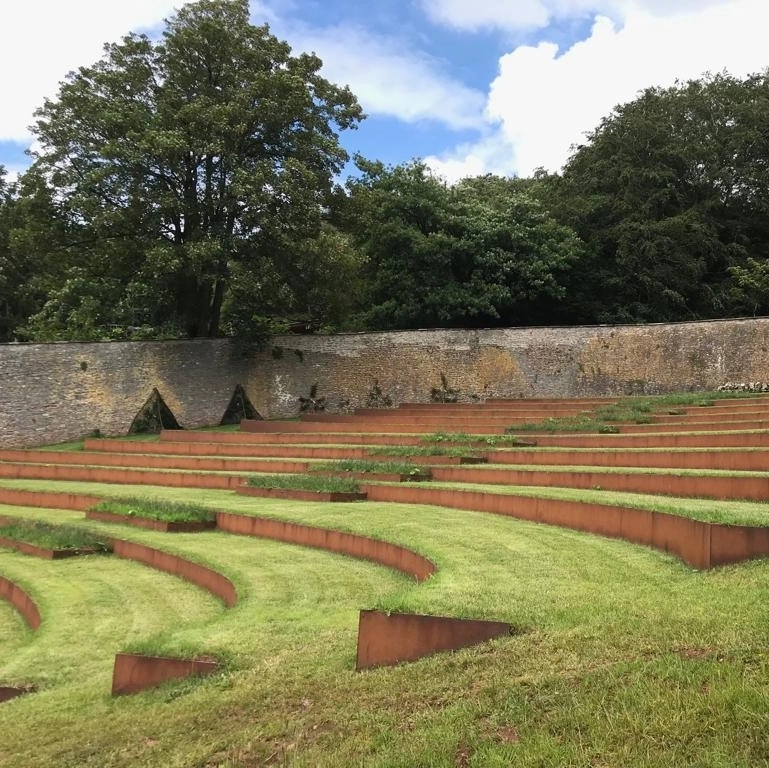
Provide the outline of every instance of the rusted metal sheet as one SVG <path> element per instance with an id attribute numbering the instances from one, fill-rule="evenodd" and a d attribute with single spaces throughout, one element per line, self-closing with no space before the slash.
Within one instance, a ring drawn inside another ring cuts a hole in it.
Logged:
<path id="1" fill-rule="evenodd" d="M 214 570 L 185 559 L 173 554 L 137 543 L 118 539 L 111 539 L 115 556 L 136 561 L 179 577 L 196 585 L 210 592 L 221 599 L 230 608 L 237 603 L 237 594 L 234 586 L 228 578 Z"/>
<path id="2" fill-rule="evenodd" d="M 113 671 L 112 696 L 136 693 L 174 679 L 183 679 L 188 677 L 209 675 L 217 669 L 217 662 L 209 660 L 191 660 L 121 653 L 116 654 Z"/>
<path id="3" fill-rule="evenodd" d="M 362 535 L 260 517 L 240 515 L 224 512 L 217 512 L 217 527 L 230 533 L 260 537 L 330 551 L 376 562 L 403 572 L 419 581 L 429 578 L 436 570 L 435 564 L 421 555 L 401 546 Z"/>
<path id="4" fill-rule="evenodd" d="M 413 661 L 439 652 L 455 650 L 471 646 L 495 638 L 508 635 L 513 631 L 511 625 L 503 622 L 395 613 L 389 614 L 379 611 L 360 611 L 356 666 L 358 670 L 381 666 L 391 666 L 402 662 Z"/>
<path id="5" fill-rule="evenodd" d="M 26 591 L 10 580 L 4 577 L 0 576 L 0 598 L 5 600 L 18 610 L 28 625 L 33 631 L 38 629 L 41 623 L 41 618 L 39 610 L 36 604 Z"/>

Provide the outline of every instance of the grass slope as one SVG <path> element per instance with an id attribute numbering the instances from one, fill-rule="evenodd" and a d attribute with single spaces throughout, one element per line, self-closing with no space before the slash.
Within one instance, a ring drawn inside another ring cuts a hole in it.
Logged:
<path id="1" fill-rule="evenodd" d="M 243 599 L 231 612 L 198 589 L 136 564 L 88 558 L 71 570 L 52 563 L 32 572 L 18 555 L 1 553 L 0 572 L 21 579 L 41 603 L 43 633 L 0 662 L 0 677 L 43 682 L 44 692 L 0 706 L 0 763 L 4 765 L 109 766 L 379 766 L 756 766 L 769 764 L 766 717 L 769 706 L 769 655 L 767 644 L 769 560 L 697 573 L 669 556 L 640 547 L 561 529 L 462 511 L 383 504 L 315 504 L 249 499 L 221 492 L 151 489 L 152 496 L 357 530 L 412 545 L 435 559 L 441 569 L 435 578 L 421 586 L 377 566 L 310 550 L 218 533 L 168 536 L 140 530 L 130 537 L 213 564 L 234 580 Z M 357 607 L 375 607 L 493 618 L 514 622 L 524 633 L 479 647 L 399 667 L 357 674 L 352 671 Z M 226 653 L 228 670 L 208 681 L 170 685 L 156 691 L 112 701 L 106 694 L 112 653 L 148 639 L 152 648 Z M 78 513 L 13 509 L 13 514 L 78 523 Z M 85 647 L 99 658 L 89 662 Z"/>

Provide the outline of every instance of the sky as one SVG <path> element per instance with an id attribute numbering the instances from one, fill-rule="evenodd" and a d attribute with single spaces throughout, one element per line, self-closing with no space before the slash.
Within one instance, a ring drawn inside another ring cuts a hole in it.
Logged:
<path id="1" fill-rule="evenodd" d="M 324 77 L 340 85 L 349 85 L 368 116 L 357 130 L 342 133 L 342 143 L 349 152 L 396 165 L 419 157 L 449 181 L 485 173 L 528 176 L 537 168 L 558 172 L 573 151 L 612 109 L 650 86 L 667 86 L 711 72 L 727 71 L 739 78 L 769 68 L 766 32 L 769 27 L 769 0 L 251 0 L 251 18 L 255 24 L 269 23 L 272 33 L 290 43 L 295 53 L 312 50 L 324 61 Z M 13 177 L 27 167 L 34 110 L 55 94 L 66 73 L 99 60 L 104 43 L 117 41 L 130 30 L 158 36 L 164 21 L 184 0 L 0 0 L 0 162 Z"/>

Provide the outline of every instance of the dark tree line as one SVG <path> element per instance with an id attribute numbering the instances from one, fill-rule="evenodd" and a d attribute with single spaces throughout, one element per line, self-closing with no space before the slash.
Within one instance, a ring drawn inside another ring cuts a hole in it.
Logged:
<path id="1" fill-rule="evenodd" d="M 354 95 L 319 76 L 321 62 L 313 55 L 295 55 L 266 28 L 249 23 L 247 0 L 198 0 L 171 17 L 159 42 L 135 34 L 106 47 L 102 60 L 69 75 L 56 96 L 38 110 L 34 130 L 39 147 L 31 169 L 10 185 L 0 167 L 0 340 L 90 339 L 132 336 L 232 336 L 255 340 L 293 320 L 311 321 L 330 331 L 683 320 L 769 313 L 769 74 L 742 79 L 720 74 L 662 89 L 650 88 L 606 117 L 558 174 L 537 173 L 531 178 L 475 177 L 449 186 L 418 161 L 391 167 L 357 157 L 359 173 L 342 188 L 335 181 L 347 158 L 337 136 L 364 118 Z"/>

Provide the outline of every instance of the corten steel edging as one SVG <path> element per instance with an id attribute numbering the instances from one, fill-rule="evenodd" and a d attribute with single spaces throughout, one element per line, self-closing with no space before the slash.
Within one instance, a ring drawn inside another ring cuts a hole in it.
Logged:
<path id="1" fill-rule="evenodd" d="M 402 424 L 421 423 L 438 424 L 444 423 L 448 425 L 456 424 L 463 425 L 478 423 L 483 424 L 508 424 L 513 419 L 538 421 L 552 416 L 554 412 L 545 410 L 537 412 L 516 412 L 480 411 L 476 413 L 455 411 L 442 413 L 415 410 L 410 412 L 394 411 L 360 414 L 308 414 L 301 417 L 301 423 L 333 424 L 337 423 L 354 424 L 376 424 L 389 423 Z"/>
<path id="2" fill-rule="evenodd" d="M 729 432 L 725 433 L 663 434 L 629 435 L 606 434 L 602 435 L 574 434 L 549 435 L 537 434 L 535 438 L 539 447 L 625 448 L 664 448 L 711 447 L 715 448 L 734 447 L 769 447 L 769 431 L 761 432 Z"/>
<path id="3" fill-rule="evenodd" d="M 329 492 L 294 489 L 271 488 L 243 485 L 236 489 L 237 494 L 255 497 L 325 502 L 347 502 L 362 501 L 366 499 L 366 493 L 348 492 Z"/>
<path id="4" fill-rule="evenodd" d="M 164 521 L 138 516 L 132 516 L 88 509 L 85 514 L 86 518 L 103 522 L 123 524 L 135 527 L 170 533 L 185 533 L 207 531 L 215 529 L 216 525 L 215 520 L 207 521 Z"/>
<path id="5" fill-rule="evenodd" d="M 181 472 L 175 473 L 159 471 L 123 468 L 117 469 L 71 465 L 45 465 L 0 463 L 0 477 L 18 479 L 36 479 L 91 482 L 113 484 L 130 484 L 155 485 L 167 487 L 199 488 L 232 490 L 238 487 L 244 480 L 243 476 L 233 475 L 198 474 Z"/>
<path id="6" fill-rule="evenodd" d="M 187 456 L 174 456 L 124 452 L 59 452 L 27 450 L 0 450 L 0 461 L 23 463 L 59 464 L 87 466 L 115 466 L 123 468 L 149 469 L 171 469 L 210 472 L 228 471 L 235 472 L 306 472 L 307 462 L 274 463 L 262 461 L 257 458 L 251 458 Z"/>
<path id="7" fill-rule="evenodd" d="M 428 434 L 447 424 L 437 419 L 434 423 L 420 424 L 409 421 L 405 421 L 398 423 L 381 423 L 374 421 L 363 423 L 327 422 L 283 422 L 257 421 L 247 427 L 242 423 L 241 428 L 254 433 L 290 433 L 307 435 L 332 431 L 341 433 L 350 432 L 368 432 L 416 434 Z M 483 424 L 472 424 L 472 431 L 479 434 L 504 434 L 505 422 L 491 425 Z M 470 425 L 455 424 L 450 427 L 456 431 L 462 431 Z"/>
<path id="8" fill-rule="evenodd" d="M 493 513 L 541 523 L 550 524 L 642 544 L 674 554 L 693 567 L 703 569 L 718 565 L 734 563 L 769 554 L 769 529 L 746 526 L 723 526 L 654 511 L 591 503 L 448 489 L 437 489 L 412 486 L 364 485 L 370 500 L 417 504 L 429 504 L 452 508 Z"/>
<path id="9" fill-rule="evenodd" d="M 4 537 L 0 537 L 0 547 L 13 550 L 29 556 L 37 557 L 42 559 L 55 560 L 66 559 L 78 556 L 90 554 L 95 554 L 97 550 L 86 548 L 56 549 L 45 548 L 23 541 Z"/>
<path id="10" fill-rule="evenodd" d="M 34 631 L 38 629 L 41 623 L 41 616 L 37 605 L 27 592 L 12 581 L 0 575 L 0 597 L 10 603 L 23 617 L 30 629 Z"/>
<path id="11" fill-rule="evenodd" d="M 312 436 L 311 441 L 301 435 L 278 433 L 257 433 L 242 432 L 228 433 L 239 439 L 227 441 L 214 441 L 201 438 L 182 441 L 174 441 L 169 438 L 156 443 L 144 443 L 144 451 L 132 443 L 120 439 L 110 440 L 87 440 L 85 444 L 86 450 L 175 455 L 254 456 L 253 447 L 295 444 L 300 445 L 322 445 L 326 444 L 353 445 L 363 442 L 370 444 L 401 444 L 419 445 L 423 443 L 423 437 L 419 435 L 340 434 L 322 433 Z"/>
<path id="12" fill-rule="evenodd" d="M 384 482 L 418 482 L 429 481 L 431 478 L 431 471 L 427 470 L 424 474 L 416 475 L 389 473 L 347 471 L 342 470 L 338 471 L 332 471 L 314 472 L 311 474 L 320 476 L 346 478 L 361 480 L 366 480 Z"/>
<path id="13" fill-rule="evenodd" d="M 367 536 L 268 518 L 249 516 L 225 512 L 217 512 L 217 525 L 219 529 L 233 534 L 259 537 L 328 551 L 374 562 L 395 569 L 421 582 L 433 575 L 437 566 L 425 557 L 404 547 Z"/>
<path id="14" fill-rule="evenodd" d="M 142 544 L 120 539 L 111 539 L 114 554 L 119 557 L 141 563 L 181 578 L 211 593 L 223 601 L 227 607 L 232 607 L 237 603 L 238 597 L 233 583 L 225 576 L 210 568 L 165 551 L 152 548 Z"/>
<path id="15" fill-rule="evenodd" d="M 5 686 L 0 686 L 0 704 L 26 694 L 33 692 L 34 689 L 29 687 Z"/>
<path id="16" fill-rule="evenodd" d="M 667 474 L 663 473 L 639 473 L 531 470 L 436 468 L 433 472 L 433 479 L 440 481 L 488 484 L 532 486 L 553 486 L 583 489 L 595 489 L 689 497 L 711 498 L 715 499 L 765 501 L 769 500 L 769 477 L 747 477 Z"/>
<path id="17" fill-rule="evenodd" d="M 620 434 L 640 434 L 652 432 L 663 432 L 668 433 L 706 431 L 725 431 L 729 432 L 746 431 L 769 428 L 769 421 L 736 421 L 732 422 L 697 422 L 685 423 L 619 424 Z"/>
<path id="18" fill-rule="evenodd" d="M 170 680 L 209 675 L 217 669 L 216 661 L 147 656 L 138 654 L 117 653 L 115 657 L 113 672 L 112 696 L 132 694 L 157 686 Z"/>
<path id="19" fill-rule="evenodd" d="M 362 611 L 359 616 L 356 664 L 356 670 L 382 666 L 391 666 L 402 662 L 413 661 L 443 651 L 452 651 L 478 644 L 499 637 L 509 635 L 512 631 L 511 625 L 503 622 L 396 613 L 387 614 L 380 611 Z"/>
<path id="20" fill-rule="evenodd" d="M 78 511 L 84 511 L 103 500 L 99 497 L 63 492 L 44 492 L 5 488 L 0 488 L 0 504 L 11 506 L 22 506 L 52 509 L 62 509 Z"/>
<path id="21" fill-rule="evenodd" d="M 727 450 L 689 451 L 685 450 L 672 452 L 639 449 L 634 451 L 574 450 L 566 449 L 549 451 L 523 450 L 510 451 L 500 450 L 487 453 L 488 463 L 497 464 L 557 466 L 561 465 L 677 469 L 743 471 L 766 471 L 769 467 L 769 450 L 764 449 L 752 450 Z"/>

